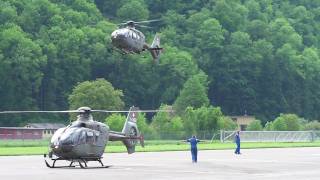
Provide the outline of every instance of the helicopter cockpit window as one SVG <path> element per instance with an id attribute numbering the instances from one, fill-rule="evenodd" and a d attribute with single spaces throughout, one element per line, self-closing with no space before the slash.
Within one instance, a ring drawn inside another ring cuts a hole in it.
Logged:
<path id="1" fill-rule="evenodd" d="M 90 131 L 87 131 L 86 142 L 88 143 L 92 143 L 90 144 L 94 143 L 95 138 L 94 137 L 94 133 Z"/>
<path id="2" fill-rule="evenodd" d="M 98 138 L 100 134 L 100 132 L 96 131 L 95 134 L 95 142 L 98 142 Z"/>
<path id="3" fill-rule="evenodd" d="M 79 143 L 81 144 L 86 143 L 86 132 L 84 131 L 82 131 L 79 138 Z"/>

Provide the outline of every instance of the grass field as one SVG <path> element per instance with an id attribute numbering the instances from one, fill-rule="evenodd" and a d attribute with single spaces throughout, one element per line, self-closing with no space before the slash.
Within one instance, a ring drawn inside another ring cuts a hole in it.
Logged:
<path id="1" fill-rule="evenodd" d="M 39 147 L 43 146 L 47 147 L 49 145 L 50 139 L 46 139 L 42 140 L 0 140 L 0 147 Z"/>
<path id="2" fill-rule="evenodd" d="M 22 142 L 22 145 L 17 142 L 0 142 L 0 156 L 13 155 L 38 155 L 43 154 L 48 152 L 48 146 L 47 148 L 48 141 L 42 143 L 36 142 Z M 144 148 L 137 146 L 136 151 L 139 152 L 146 152 L 167 151 L 182 151 L 189 150 L 190 146 L 185 143 L 177 141 L 146 141 L 146 144 Z M 298 147 L 320 147 L 320 141 L 315 142 L 311 142 L 291 143 L 241 143 L 242 149 L 265 148 L 275 148 Z M 214 150 L 231 149 L 235 149 L 235 143 L 225 143 L 215 142 L 211 143 L 207 142 L 205 143 L 201 143 L 197 146 L 199 150 Z M 112 143 L 108 144 L 105 151 L 115 153 L 122 152 L 126 152 L 126 148 L 118 142 L 116 143 Z"/>

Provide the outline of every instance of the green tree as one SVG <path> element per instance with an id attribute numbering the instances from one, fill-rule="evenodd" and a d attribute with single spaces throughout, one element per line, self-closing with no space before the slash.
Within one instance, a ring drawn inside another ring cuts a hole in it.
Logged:
<path id="1" fill-rule="evenodd" d="M 273 122 L 268 121 L 265 125 L 264 130 L 268 131 L 272 131 L 273 129 Z"/>
<path id="2" fill-rule="evenodd" d="M 224 112 L 231 115 L 240 115 L 246 111 L 265 122 L 270 119 L 274 119 L 281 113 L 293 113 L 308 119 L 320 119 L 320 95 L 320 72 L 319 59 L 320 37 L 319 32 L 320 10 L 318 1 L 289 1 L 223 0 L 209 1 L 197 0 L 191 1 L 179 0 L 175 1 L 163 0 L 120 0 L 116 1 L 94 0 L 4 0 L 0 2 L 0 76 L 3 80 L 0 84 L 1 106 L 5 109 L 32 109 L 51 110 L 68 108 L 68 97 L 76 83 L 101 78 L 108 79 L 115 87 L 125 92 L 124 100 L 127 105 L 133 104 L 143 108 L 158 108 L 161 103 L 174 104 L 185 82 L 200 71 L 204 71 L 209 82 L 207 91 L 210 104 L 221 107 Z M 128 55 L 124 56 L 112 51 L 110 35 L 118 23 L 129 19 L 134 20 L 162 19 L 163 21 L 152 24 L 152 29 L 141 29 L 146 36 L 147 42 L 151 42 L 155 31 L 161 33 L 161 41 L 165 50 L 158 65 L 153 64 L 149 55 Z M 31 114 L 28 119 L 37 118 Z M 63 119 L 54 116 L 53 120 Z M 11 125 L 14 121 L 6 122 Z"/>
<path id="3" fill-rule="evenodd" d="M 299 117 L 297 115 L 293 114 L 280 114 L 280 116 L 275 119 L 272 126 L 273 126 L 273 130 L 280 131 L 296 131 L 300 130 L 301 126 Z"/>
<path id="4" fill-rule="evenodd" d="M 1 10 L 0 8 L 0 24 L 2 24 L 2 25 L 6 23 L 16 23 L 16 22 L 18 18 L 18 16 L 15 6 L 10 5 L 10 3 L 2 1 L 0 3 Z"/>
<path id="5" fill-rule="evenodd" d="M 203 106 L 199 108 L 195 109 L 195 108 L 188 106 L 190 107 L 187 107 L 185 112 L 183 116 L 184 125 L 187 134 L 201 133 L 202 131 L 211 132 L 211 133 L 219 129 L 219 125 L 223 125 L 221 123 L 219 124 L 220 119 L 224 117 L 219 107 L 208 106 L 210 107 Z M 229 124 L 231 122 L 224 122 L 224 127 L 228 128 L 232 126 L 233 125 Z"/>
<path id="6" fill-rule="evenodd" d="M 220 22 L 222 23 L 223 27 L 229 31 L 229 32 L 233 32 L 242 28 L 240 27 L 245 25 L 246 18 L 248 14 L 248 9 L 240 3 L 237 3 L 237 1 L 219 0 L 215 2 L 215 6 L 212 9 L 213 16 Z"/>
<path id="7" fill-rule="evenodd" d="M 317 95 L 316 89 L 318 89 L 318 83 L 314 83 L 318 77 L 320 70 L 320 60 L 319 55 L 316 49 L 312 48 L 305 48 L 303 52 L 302 51 L 301 59 L 297 64 L 297 68 L 296 70 L 300 77 L 304 79 L 303 86 L 303 94 L 302 96 L 303 100 L 303 104 L 302 106 L 303 110 L 302 114 L 304 118 L 308 118 L 317 117 L 319 113 L 314 109 L 318 107 L 314 104 L 318 104 L 320 101 L 319 97 Z"/>
<path id="8" fill-rule="evenodd" d="M 246 28 L 247 28 L 247 32 L 249 33 L 253 40 L 256 40 L 264 38 L 268 36 L 269 34 L 268 24 L 266 22 L 259 20 L 254 20 L 250 22 Z"/>
<path id="9" fill-rule="evenodd" d="M 259 1 L 253 0 L 249 0 L 245 2 L 244 1 L 245 6 L 248 10 L 248 18 L 249 20 L 258 19 L 266 21 L 267 19 L 265 18 L 267 18 L 263 13 L 261 10 L 261 5 L 260 7 Z"/>
<path id="10" fill-rule="evenodd" d="M 187 108 L 185 107 L 191 106 L 195 108 L 198 108 L 202 106 L 206 106 L 209 104 L 209 100 L 207 96 L 207 88 L 208 90 L 207 84 L 208 86 L 207 76 L 202 72 L 188 79 L 184 85 L 184 86 L 174 104 L 174 108 L 180 115 Z"/>
<path id="11" fill-rule="evenodd" d="M 194 75 L 199 71 L 198 67 L 191 54 L 185 51 L 182 51 L 177 48 L 165 45 L 164 47 L 166 50 L 161 57 L 161 61 L 157 67 L 155 73 L 160 75 L 159 80 L 158 79 L 159 84 L 157 84 L 158 88 L 155 90 L 158 92 L 153 92 L 152 96 L 160 92 L 160 100 L 159 104 L 163 103 L 172 104 L 176 99 L 183 85 L 187 79 Z M 153 78 L 155 75 L 149 75 Z M 151 81 L 153 85 L 156 82 Z"/>
<path id="12" fill-rule="evenodd" d="M 139 113 L 138 116 L 137 121 L 137 125 L 140 132 L 142 134 L 147 138 L 152 136 L 153 135 L 153 131 L 154 131 L 152 127 L 150 126 L 152 125 L 147 124 L 147 119 L 144 113 Z"/>
<path id="13" fill-rule="evenodd" d="M 121 132 L 122 130 L 127 117 L 123 115 L 119 114 L 112 114 L 105 119 L 105 123 L 109 126 L 111 130 Z M 146 137 L 144 138 L 150 138 L 150 136 L 152 136 L 153 131 L 151 127 L 146 123 L 146 119 L 145 114 L 139 112 L 137 120 L 137 125 L 140 132 L 142 134 Z"/>
<path id="14" fill-rule="evenodd" d="M 235 130 L 237 127 L 236 121 L 235 123 L 231 118 L 225 116 L 223 117 L 218 119 L 218 129 L 221 130 Z"/>
<path id="15" fill-rule="evenodd" d="M 109 116 L 105 119 L 105 124 L 107 124 L 111 130 L 121 132 L 125 122 L 126 118 L 125 116 L 118 114 L 113 114 Z"/>
<path id="16" fill-rule="evenodd" d="M 46 65 L 47 61 L 46 57 L 43 54 L 40 46 L 34 42 L 28 36 L 19 26 L 11 25 L 8 27 L 2 28 L 0 31 L 0 76 L 2 80 L 0 84 L 1 103 L 0 107 L 4 109 L 10 108 L 25 109 L 36 109 L 37 107 L 36 100 L 37 94 L 40 90 L 39 88 L 43 77 L 42 68 Z"/>
<path id="17" fill-rule="evenodd" d="M 286 121 L 287 127 L 288 129 L 286 130 L 291 131 L 297 131 L 301 129 L 301 121 L 299 117 L 297 115 L 293 114 L 285 114 L 284 117 Z"/>
<path id="18" fill-rule="evenodd" d="M 28 1 L 24 6 L 20 16 L 19 17 L 19 22 L 24 30 L 24 31 L 34 35 L 38 33 L 42 27 L 47 26 L 48 26 L 51 18 L 56 14 L 60 13 L 60 9 L 57 4 L 52 3 L 48 0 L 37 0 L 33 1 Z"/>
<path id="19" fill-rule="evenodd" d="M 183 138 L 181 137 L 183 134 L 184 128 L 183 123 L 181 118 L 177 116 L 173 116 L 167 112 L 158 112 L 152 119 L 151 128 L 156 131 L 155 132 L 156 136 L 161 139 L 172 139 Z M 159 109 L 166 109 L 166 106 L 163 106 Z"/>
<path id="20" fill-rule="evenodd" d="M 315 130 L 319 131 L 320 129 L 320 122 L 315 120 L 310 122 L 309 121 L 306 125 L 305 123 L 304 130 Z"/>
<path id="21" fill-rule="evenodd" d="M 143 0 L 130 0 L 132 1 L 128 1 L 125 3 L 119 8 L 117 12 L 117 16 L 119 17 L 123 20 L 144 20 L 148 19 L 149 15 L 149 13 L 148 9 L 145 4 Z"/>
<path id="22" fill-rule="evenodd" d="M 210 89 L 215 89 L 209 92 L 210 99 L 221 106 L 227 114 L 244 114 L 246 111 L 250 113 L 257 111 L 259 105 L 255 102 L 258 96 L 257 89 L 258 78 L 261 70 L 260 67 L 262 56 L 255 52 L 252 41 L 247 33 L 238 31 L 231 34 L 230 43 L 223 48 L 224 53 L 222 57 L 211 63 L 208 70 L 213 72 L 209 75 L 213 76 L 213 81 L 210 85 Z M 215 71 L 209 70 L 218 67 Z"/>
<path id="23" fill-rule="evenodd" d="M 215 49 L 220 48 L 222 47 L 222 43 L 224 40 L 224 35 L 225 31 L 223 30 L 221 25 L 220 25 L 219 21 L 213 18 L 205 20 L 200 26 L 199 29 L 196 33 L 197 37 L 199 37 L 197 44 L 201 46 L 203 50 Z"/>
<path id="24" fill-rule="evenodd" d="M 111 83 L 103 79 L 98 79 L 94 81 L 87 81 L 80 83 L 76 86 L 74 88 L 68 99 L 70 105 L 70 109 L 76 109 L 83 106 L 88 106 L 94 109 L 116 110 L 120 110 L 124 108 L 124 103 L 121 99 L 123 95 L 122 91 L 120 90 L 115 90 Z M 96 116 L 98 120 L 102 120 L 105 119 L 106 114 L 97 114 Z"/>
<path id="25" fill-rule="evenodd" d="M 253 121 L 247 126 L 246 130 L 251 131 L 259 131 L 263 130 L 263 128 L 261 124 L 261 121 L 259 120 L 255 120 Z"/>
<path id="26" fill-rule="evenodd" d="M 284 45 L 285 44 L 289 44 L 295 49 L 301 48 L 302 44 L 302 38 L 299 34 L 295 32 L 295 30 L 290 24 L 287 19 L 283 18 L 278 18 L 271 22 L 269 26 L 270 30 L 270 37 L 275 47 L 278 48 Z"/>
<path id="27" fill-rule="evenodd" d="M 275 119 L 272 124 L 272 129 L 276 131 L 287 131 L 288 127 L 287 129 L 287 125 L 284 119 L 280 117 L 279 117 Z"/>
<path id="28" fill-rule="evenodd" d="M 24 110 L 31 109 L 35 110 L 38 109 L 37 102 L 37 95 L 40 91 L 40 86 L 43 76 L 42 69 L 48 61 L 43 54 L 40 47 L 18 26 L 12 24 L 9 26 L 0 28 L 0 75 L 1 79 L 0 86 L 0 102 L 1 100 L 0 109 L 15 109 Z M 32 115 L 25 115 L 22 120 L 22 116 L 0 116 L 0 125 L 5 126 L 10 126 L 19 124 L 23 125 L 26 120 L 34 116 Z"/>
<path id="29" fill-rule="evenodd" d="M 117 11 L 127 0 L 108 1 L 102 0 L 95 0 L 96 7 L 103 13 L 101 14 L 105 14 L 109 17 L 116 17 L 116 13 Z"/>

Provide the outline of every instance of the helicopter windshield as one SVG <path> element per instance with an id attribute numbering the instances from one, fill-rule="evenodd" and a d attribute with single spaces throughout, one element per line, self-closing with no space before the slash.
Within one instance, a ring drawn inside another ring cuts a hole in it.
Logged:
<path id="1" fill-rule="evenodd" d="M 110 35 L 114 38 L 120 35 L 121 36 L 129 37 L 128 36 L 129 30 L 127 29 L 119 29 L 115 31 Z"/>
<path id="2" fill-rule="evenodd" d="M 60 143 L 63 144 L 74 144 L 77 140 L 78 136 L 79 137 L 76 131 L 78 130 L 75 128 L 68 128 L 70 129 L 66 129 L 68 130 L 64 132 L 60 137 Z"/>
<path id="3" fill-rule="evenodd" d="M 77 128 L 72 128 L 72 127 L 70 128 L 61 128 L 56 131 L 56 133 L 52 136 L 51 140 L 51 144 L 52 144 L 55 146 L 62 145 L 66 145 L 75 144 L 79 143 L 81 136 L 78 135 L 81 133 L 81 129 Z"/>

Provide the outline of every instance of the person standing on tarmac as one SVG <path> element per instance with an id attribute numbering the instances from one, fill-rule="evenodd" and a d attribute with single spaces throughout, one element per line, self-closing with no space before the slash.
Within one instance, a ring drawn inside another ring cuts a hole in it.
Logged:
<path id="1" fill-rule="evenodd" d="M 240 151 L 240 131 L 237 131 L 235 135 L 235 139 L 236 147 L 235 154 L 239 154 L 237 155 L 241 154 Z"/>
<path id="2" fill-rule="evenodd" d="M 190 151 L 191 149 L 192 161 L 193 163 L 197 163 L 197 156 L 198 152 L 197 147 L 197 143 L 201 141 L 200 140 L 196 138 L 197 137 L 193 135 L 191 138 L 186 140 L 186 142 L 189 142 L 191 146 L 191 147 Z"/>

